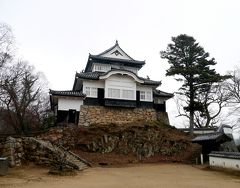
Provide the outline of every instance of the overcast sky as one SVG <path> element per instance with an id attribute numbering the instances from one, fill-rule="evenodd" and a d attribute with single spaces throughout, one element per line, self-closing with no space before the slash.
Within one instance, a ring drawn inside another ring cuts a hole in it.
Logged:
<path id="1" fill-rule="evenodd" d="M 154 80 L 162 80 L 162 85 L 159 89 L 169 92 L 176 92 L 179 86 L 173 78 L 169 77 L 165 77 L 165 72 L 168 67 L 168 63 L 164 60 L 160 58 L 159 52 L 166 49 L 167 44 L 171 42 L 171 37 L 181 34 L 187 34 L 193 36 L 217 62 L 216 70 L 221 73 L 231 70 L 240 63 L 240 1 L 236 0 L 148 0 L 122 0 L 118 1 L 112 0 L 89 0 L 85 1 L 77 0 L 0 0 L 0 21 L 9 24 L 12 28 L 17 41 L 18 53 L 18 57 L 28 61 L 36 67 L 36 69 L 43 72 L 47 78 L 51 89 L 58 90 L 67 90 L 72 88 L 75 72 L 80 71 L 85 67 L 89 53 L 94 54 L 100 53 L 115 44 L 115 40 L 118 40 L 119 44 L 129 55 L 138 60 L 146 60 L 146 64 L 139 73 L 140 76 L 148 76 Z M 168 102 L 168 111 L 170 115 L 170 120 L 172 124 L 179 125 L 178 120 L 173 117 L 177 115 L 173 99 Z"/>

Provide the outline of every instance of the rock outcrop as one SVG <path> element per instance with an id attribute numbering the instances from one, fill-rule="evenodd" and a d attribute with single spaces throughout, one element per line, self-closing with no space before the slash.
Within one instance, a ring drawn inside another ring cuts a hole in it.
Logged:
<path id="1" fill-rule="evenodd" d="M 1 145 L 2 147 L 0 155 L 8 158 L 9 164 L 11 167 L 20 166 L 25 162 L 34 162 L 35 164 L 49 166 L 63 166 L 66 168 L 70 168 L 80 170 L 87 168 L 90 164 L 86 161 L 77 155 L 61 146 L 57 146 L 53 144 L 48 141 L 45 141 L 31 137 L 26 137 L 18 138 L 8 137 Z"/>
<path id="2" fill-rule="evenodd" d="M 194 147 L 192 143 L 189 135 L 180 131 L 175 128 L 157 121 L 153 121 L 148 123 L 138 122 L 127 124 L 118 125 L 114 124 L 93 124 L 88 127 L 71 127 L 57 128 L 53 129 L 47 133 L 40 136 L 42 139 L 49 140 L 54 143 L 63 143 L 63 146 L 73 150 L 79 150 L 92 153 L 97 153 L 101 154 L 114 152 L 123 155 L 134 155 L 138 159 L 148 158 L 156 156 L 161 156 L 166 159 L 180 161 L 191 161 L 190 157 Z"/>

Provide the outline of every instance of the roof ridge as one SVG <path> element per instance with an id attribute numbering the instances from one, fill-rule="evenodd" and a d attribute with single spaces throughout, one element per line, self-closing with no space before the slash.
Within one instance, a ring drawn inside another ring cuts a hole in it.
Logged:
<path id="1" fill-rule="evenodd" d="M 127 56 L 128 57 L 132 60 L 134 61 L 138 61 L 134 59 L 130 56 L 119 46 L 118 41 L 116 41 L 117 46 L 121 49 L 119 50 L 122 50 Z"/>
<path id="2" fill-rule="evenodd" d="M 130 59 L 133 61 L 138 61 L 136 60 L 126 53 L 120 46 L 118 42 L 118 41 L 117 39 L 114 45 L 114 46 L 111 47 L 101 53 L 97 55 L 94 56 L 101 56 L 109 52 L 113 49 L 118 46 L 121 51 Z"/>
<path id="3" fill-rule="evenodd" d="M 104 60 L 105 59 L 114 61 L 129 62 L 134 63 L 138 63 L 145 64 L 145 61 L 141 61 L 132 59 L 121 59 L 110 57 L 106 57 L 98 55 L 95 55 L 89 54 L 89 57 L 94 58 L 99 58 Z"/>
<path id="4" fill-rule="evenodd" d="M 109 48 L 101 53 L 95 56 L 100 56 L 110 51 L 116 47 L 117 46 L 119 46 L 117 41 L 116 41 L 115 45 Z"/>

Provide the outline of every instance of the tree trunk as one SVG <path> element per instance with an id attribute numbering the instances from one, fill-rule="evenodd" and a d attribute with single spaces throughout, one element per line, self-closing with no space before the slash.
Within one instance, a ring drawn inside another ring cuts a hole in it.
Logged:
<path id="1" fill-rule="evenodd" d="M 190 128 L 189 126 L 190 131 L 190 135 L 193 135 L 194 125 L 194 111 L 190 111 Z"/>
<path id="2" fill-rule="evenodd" d="M 189 124 L 190 135 L 193 135 L 194 125 L 194 90 L 193 85 L 194 84 L 190 83 L 190 89 L 189 87 L 190 91 L 190 105 L 189 103 L 190 107 L 189 105 L 190 109 L 190 126 Z"/>

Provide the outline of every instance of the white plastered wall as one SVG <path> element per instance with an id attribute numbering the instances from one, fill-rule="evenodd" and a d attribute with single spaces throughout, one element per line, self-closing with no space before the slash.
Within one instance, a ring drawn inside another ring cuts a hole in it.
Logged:
<path id="1" fill-rule="evenodd" d="M 92 65 L 92 70 L 93 72 L 98 71 L 103 72 L 107 72 L 111 70 L 111 68 L 116 69 L 122 69 L 130 71 L 136 73 L 134 74 L 138 74 L 138 70 L 140 69 L 136 68 L 127 66 L 123 66 L 112 64 L 113 65 L 107 64 L 94 63 L 93 67 Z"/>
<path id="2" fill-rule="evenodd" d="M 92 81 L 84 80 L 83 83 L 83 93 L 87 94 L 86 93 L 86 87 L 97 88 L 104 88 L 105 86 L 105 85 L 104 81 L 96 80 L 95 82 L 94 80 Z M 96 96 L 86 96 L 88 97 L 97 98 L 97 94 Z"/>
<path id="3" fill-rule="evenodd" d="M 225 168 L 229 168 L 233 169 L 240 170 L 240 159 L 234 159 L 219 157 L 209 156 L 209 160 L 210 166 L 220 167 Z"/>
<path id="4" fill-rule="evenodd" d="M 81 105 L 83 105 L 83 100 L 79 98 L 58 98 L 58 110 L 68 111 L 70 109 L 77 110 L 75 111 L 80 111 Z"/>
<path id="5" fill-rule="evenodd" d="M 149 100 L 145 100 L 151 102 L 153 101 L 153 95 L 152 90 L 153 90 L 151 86 L 145 86 L 137 85 L 137 91 L 143 91 L 148 92 L 146 91 L 151 92 L 151 99 Z"/>
<path id="6" fill-rule="evenodd" d="M 108 96 L 108 89 L 110 88 L 123 90 L 132 90 L 134 93 L 132 100 L 136 100 L 136 82 L 133 78 L 129 76 L 117 75 L 112 75 L 106 79 L 105 82 L 105 98 L 112 98 Z M 121 98 L 119 99 L 123 99 L 125 98 Z"/>
<path id="7" fill-rule="evenodd" d="M 111 70 L 111 65 L 107 64 L 94 63 L 92 70 L 94 72 L 95 71 L 99 71 L 106 72 Z"/>
<path id="8" fill-rule="evenodd" d="M 98 81 L 100 80 L 92 81 L 84 80 L 83 83 L 83 90 L 84 92 L 84 88 L 87 87 L 93 87 L 100 88 L 104 88 L 104 84 L 105 86 L 104 81 Z"/>

